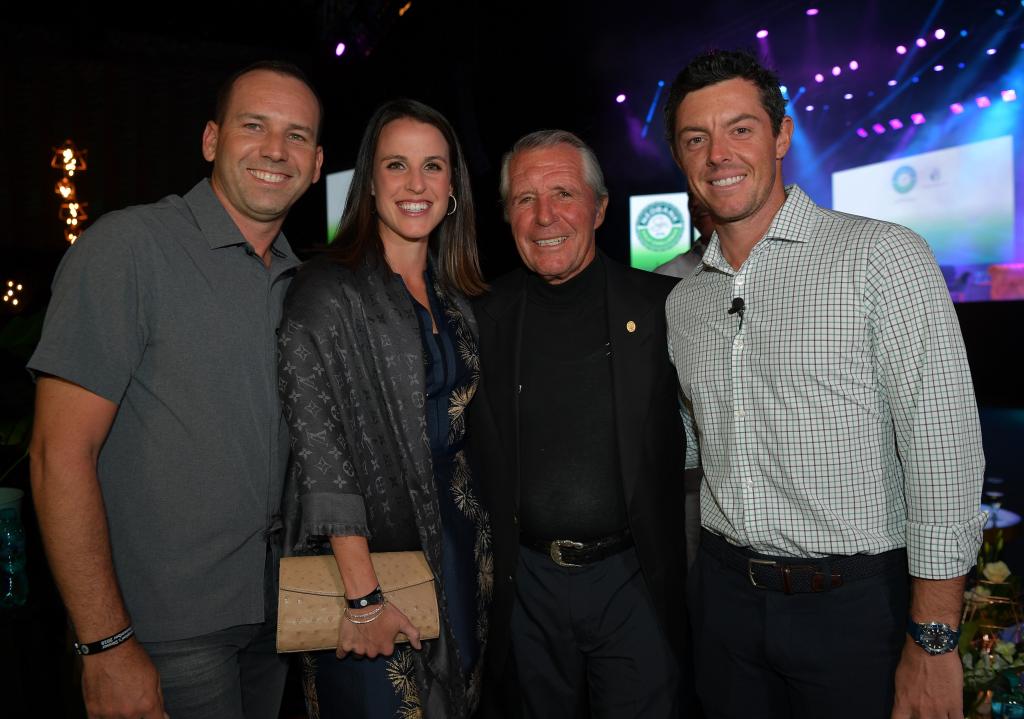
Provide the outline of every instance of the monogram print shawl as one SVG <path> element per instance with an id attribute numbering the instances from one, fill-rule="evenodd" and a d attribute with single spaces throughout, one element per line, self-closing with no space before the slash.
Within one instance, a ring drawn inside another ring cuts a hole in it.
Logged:
<path id="1" fill-rule="evenodd" d="M 279 335 L 279 387 L 290 434 L 291 454 L 283 504 L 286 554 L 330 553 L 329 535 L 366 535 L 371 551 L 423 550 L 437 580 L 440 576 L 442 537 L 436 485 L 424 411 L 425 368 L 419 324 L 401 276 L 366 266 L 357 271 L 320 259 L 303 266 L 290 286 Z M 461 675 L 449 630 L 421 652 L 398 650 L 389 673 L 407 701 L 410 716 L 466 716 L 477 699 L 479 671 L 466 683 Z M 449 403 L 450 445 L 462 440 L 465 430 L 463 414 L 476 389 L 480 374 L 475 322 L 466 301 L 434 284 L 447 318 L 455 329 L 453 341 L 470 371 L 467 383 L 454 389 Z M 439 489 L 454 492 L 457 507 L 475 521 L 478 576 L 478 637 L 483 645 L 486 633 L 486 610 L 491 594 L 490 534 L 487 517 L 475 497 L 467 463 L 461 452 L 455 456 L 452 486 Z M 445 614 L 443 588 L 438 580 L 440 611 Z"/>

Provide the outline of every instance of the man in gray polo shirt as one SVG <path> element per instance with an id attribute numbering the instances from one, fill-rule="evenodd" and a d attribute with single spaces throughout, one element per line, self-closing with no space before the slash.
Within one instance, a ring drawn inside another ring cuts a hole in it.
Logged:
<path id="1" fill-rule="evenodd" d="M 187 194 L 105 215 L 68 251 L 57 272 L 42 338 L 28 366 L 39 377 L 32 451 L 32 487 L 48 557 L 72 621 L 83 658 L 83 691 L 88 715 L 108 717 L 277 717 L 287 667 L 274 652 L 274 534 L 288 450 L 276 389 L 275 333 L 290 272 L 298 263 L 280 229 L 290 207 L 319 176 L 323 153 L 318 141 L 321 102 L 300 70 L 280 63 L 259 63 L 236 74 L 221 90 L 215 116 L 202 133 L 202 150 L 214 171 Z"/>

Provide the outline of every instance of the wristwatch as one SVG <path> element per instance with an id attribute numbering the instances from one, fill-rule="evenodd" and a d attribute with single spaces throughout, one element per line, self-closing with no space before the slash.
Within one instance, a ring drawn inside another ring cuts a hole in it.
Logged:
<path id="1" fill-rule="evenodd" d="M 920 623 L 909 620 L 907 630 L 911 638 L 922 648 L 931 655 L 940 655 L 957 649 L 961 629 L 953 629 L 950 625 L 936 622 Z"/>

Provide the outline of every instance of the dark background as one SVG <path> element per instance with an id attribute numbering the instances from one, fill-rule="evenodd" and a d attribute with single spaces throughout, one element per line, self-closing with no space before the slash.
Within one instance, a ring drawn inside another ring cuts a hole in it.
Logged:
<path id="1" fill-rule="evenodd" d="M 916 0 L 713 2 L 413 1 L 400 17 L 404 1 L 289 1 L 125 4 L 46 4 L 4 9 L 0 18 L 0 122 L 5 171 L 0 173 L 0 279 L 24 283 L 20 308 L 0 307 L 0 475 L 15 465 L 2 484 L 26 485 L 23 426 L 30 417 L 32 385 L 22 368 L 33 344 L 54 270 L 66 246 L 53 187 L 60 175 L 49 165 L 54 149 L 68 138 L 87 151 L 88 169 L 74 178 L 89 216 L 185 192 L 209 171 L 200 153 L 200 138 L 220 82 L 239 67 L 260 59 L 289 59 L 307 71 L 325 101 L 325 172 L 351 168 L 365 122 L 380 102 L 400 95 L 435 105 L 453 122 L 468 157 L 478 212 L 479 241 L 485 273 L 492 278 L 519 262 L 496 197 L 500 157 L 520 135 L 546 126 L 573 130 L 594 146 L 604 168 L 612 200 L 598 243 L 612 257 L 628 262 L 628 195 L 683 190 L 686 182 L 668 156 L 659 106 L 645 136 L 640 135 L 660 79 L 667 83 L 696 52 L 711 47 L 745 47 L 765 55 L 793 94 L 802 85 L 806 93 L 790 108 L 797 121 L 795 146 L 783 170 L 821 204 L 831 205 L 829 177 L 837 169 L 883 160 L 909 148 L 936 149 L 987 136 L 978 121 L 935 123 L 949 103 L 1021 78 L 1022 6 L 1017 1 L 927 2 Z M 0 615 L 0 682 L 18 691 L 0 691 L 2 716 L 74 714 L 76 692 L 62 649 L 65 629 L 29 515 L 32 596 L 29 608 Z M 1022 302 L 957 305 L 983 416 L 989 472 L 1008 478 L 1008 502 L 1021 476 L 1016 450 L 1024 435 L 1024 384 L 1019 359 Z M 293 209 L 284 230 L 300 254 L 313 250 L 326 236 L 324 182 L 320 182 Z M 861 141 L 853 129 L 921 110 L 930 124 Z M 857 58 L 862 68 L 818 85 L 812 75 Z M 928 36 L 929 46 L 898 57 L 893 48 Z M 1018 156 L 1024 146 L 1019 119 L 1010 124 Z M 1017 162 L 1017 207 L 1024 207 L 1021 162 Z M 945 27 L 948 39 L 933 43 L 930 32 Z M 761 27 L 771 32 L 765 43 L 753 38 Z M 339 40 L 349 45 L 340 59 L 333 52 Z M 937 61 L 948 65 L 944 73 L 929 72 Z M 1018 209 L 1017 244 L 1024 233 Z M 804 15 L 811 6 L 821 9 L 815 18 Z"/>

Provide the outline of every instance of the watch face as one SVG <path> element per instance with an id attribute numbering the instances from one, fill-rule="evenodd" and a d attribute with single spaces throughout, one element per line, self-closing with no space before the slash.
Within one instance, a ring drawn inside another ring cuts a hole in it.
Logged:
<path id="1" fill-rule="evenodd" d="M 918 641 L 919 645 L 927 651 L 934 654 L 943 653 L 951 649 L 955 644 L 956 633 L 947 625 L 936 623 L 918 625 L 920 629 Z"/>

